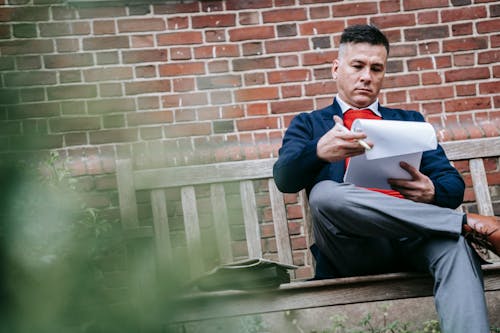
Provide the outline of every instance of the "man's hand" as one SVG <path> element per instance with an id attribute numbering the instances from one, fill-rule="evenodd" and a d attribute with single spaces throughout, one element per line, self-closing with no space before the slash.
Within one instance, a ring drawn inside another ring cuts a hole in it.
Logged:
<path id="1" fill-rule="evenodd" d="M 342 120 L 339 116 L 334 116 L 335 126 L 321 137 L 317 145 L 317 153 L 318 157 L 326 161 L 331 162 L 343 160 L 347 158 L 362 154 L 366 151 L 357 141 L 359 139 L 365 139 L 366 135 L 361 132 L 355 132 L 346 131 L 339 126 L 344 124 Z"/>
<path id="2" fill-rule="evenodd" d="M 418 170 L 409 164 L 404 162 L 400 162 L 400 166 L 410 174 L 412 178 L 411 180 L 397 179 L 389 179 L 388 181 L 392 188 L 398 191 L 407 199 L 417 202 L 427 203 L 431 203 L 434 201 L 435 193 L 435 188 L 433 183 L 430 178 L 423 174 Z"/>

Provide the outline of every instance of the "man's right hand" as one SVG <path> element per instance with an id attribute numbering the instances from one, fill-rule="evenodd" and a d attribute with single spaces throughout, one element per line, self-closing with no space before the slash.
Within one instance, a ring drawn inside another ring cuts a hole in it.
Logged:
<path id="1" fill-rule="evenodd" d="M 334 116 L 333 118 L 336 125 L 321 137 L 317 145 L 317 153 L 318 157 L 328 162 L 332 162 L 344 160 L 344 159 L 362 154 L 366 151 L 357 141 L 359 139 L 365 139 L 366 135 L 362 132 L 353 132 L 347 131 L 343 127 L 343 120 L 338 116 Z M 371 147 L 373 145 L 368 142 Z"/>

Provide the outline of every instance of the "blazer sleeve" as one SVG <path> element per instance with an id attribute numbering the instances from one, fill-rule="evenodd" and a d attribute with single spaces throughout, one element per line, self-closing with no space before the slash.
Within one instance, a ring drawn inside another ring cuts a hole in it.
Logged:
<path id="1" fill-rule="evenodd" d="M 438 148 L 432 151 L 426 152 L 423 153 L 420 171 L 431 179 L 435 188 L 435 193 L 434 204 L 440 206 L 455 209 L 462 203 L 465 190 L 465 184 L 460 174 L 451 164 L 447 158 L 442 147 L 438 144 Z"/>
<path id="2" fill-rule="evenodd" d="M 279 190 L 286 193 L 295 193 L 306 187 L 310 187 L 315 181 L 317 175 L 328 163 L 318 158 L 316 151 L 317 146 L 320 136 L 314 136 L 314 132 L 313 123 L 308 114 L 302 113 L 293 118 L 284 136 L 282 146 L 279 151 L 279 157 L 273 167 L 273 174 L 275 182 Z"/>

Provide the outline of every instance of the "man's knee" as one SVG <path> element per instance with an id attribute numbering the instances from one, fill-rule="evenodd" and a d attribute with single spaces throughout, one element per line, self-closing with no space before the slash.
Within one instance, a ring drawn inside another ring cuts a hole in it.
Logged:
<path id="1" fill-rule="evenodd" d="M 431 257 L 431 265 L 435 270 L 439 270 L 441 274 L 449 274 L 458 270 L 460 271 L 460 276 L 466 276 L 471 273 L 474 276 L 481 274 L 479 258 L 470 245 L 461 235 L 458 239 L 444 239 L 436 240 L 433 245 L 427 249 L 427 255 Z"/>
<path id="2" fill-rule="evenodd" d="M 343 184 L 328 180 L 319 182 L 315 185 L 311 191 L 309 198 L 309 204 L 311 209 L 321 211 L 336 209 L 336 207 L 342 207 L 346 205 L 344 201 L 347 197 L 344 192 L 345 184 Z"/>

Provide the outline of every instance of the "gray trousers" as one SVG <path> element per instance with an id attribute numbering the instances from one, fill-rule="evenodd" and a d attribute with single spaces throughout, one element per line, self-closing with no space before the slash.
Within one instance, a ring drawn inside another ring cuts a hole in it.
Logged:
<path id="1" fill-rule="evenodd" d="M 434 278 L 434 292 L 436 309 L 439 316 L 442 333 L 489 333 L 487 310 L 483 288 L 483 279 L 479 258 L 461 234 L 464 214 L 454 210 L 398 198 L 356 187 L 351 184 L 323 181 L 314 186 L 308 198 L 314 222 L 313 229 L 316 244 L 322 253 L 333 265 L 335 270 L 341 277 L 383 273 L 405 270 L 410 271 L 429 272 Z"/>

